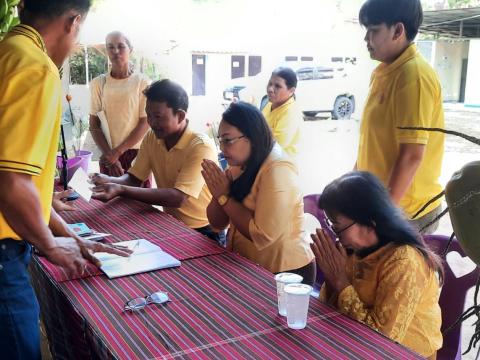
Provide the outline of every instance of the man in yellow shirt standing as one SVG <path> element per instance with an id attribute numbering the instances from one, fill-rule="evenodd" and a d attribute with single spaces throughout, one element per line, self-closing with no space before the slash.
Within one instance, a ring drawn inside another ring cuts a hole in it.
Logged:
<path id="1" fill-rule="evenodd" d="M 40 359 L 39 308 L 34 292 L 31 286 L 27 269 L 31 255 L 31 245 L 35 246 L 47 259 L 73 273 L 81 273 L 88 261 L 96 262 L 90 251 L 107 251 L 126 255 L 124 251 L 75 238 L 63 221 L 51 208 L 56 155 L 60 126 L 62 89 L 58 69 L 74 45 L 81 26 L 89 10 L 91 0 L 24 0 L 20 15 L 22 24 L 12 29 L 0 43 L 0 247 L 0 341 L 1 357 L 7 359 Z"/>
<path id="2" fill-rule="evenodd" d="M 193 132 L 185 115 L 188 108 L 188 95 L 182 87 L 171 81 L 166 79 L 154 83 L 144 91 L 147 101 L 146 106 L 147 120 L 151 128 L 144 137 L 137 156 L 128 172 L 120 177 L 114 177 L 96 173 L 92 180 L 97 185 L 94 189 L 93 198 L 103 201 L 108 201 L 117 196 L 130 198 L 147 203 L 163 206 L 165 211 L 181 221 L 186 225 L 215 240 L 219 241 L 219 235 L 210 227 L 206 213 L 206 209 L 211 199 L 211 195 L 201 175 L 201 164 L 204 159 L 209 159 L 216 162 L 217 154 L 214 145 L 207 135 Z M 151 189 L 139 187 L 153 172 L 157 188 Z"/>
<path id="3" fill-rule="evenodd" d="M 419 53 L 413 41 L 423 20 L 423 14 L 420 0 L 367 0 L 362 7 L 359 15 L 360 23 L 367 28 L 365 39 L 371 58 L 382 62 L 373 72 L 370 87 L 370 92 L 364 109 L 360 131 L 360 141 L 356 169 L 374 173 L 388 188 L 393 201 L 402 208 L 413 224 L 424 233 L 432 233 L 439 225 L 427 226 L 441 211 L 441 200 L 436 200 L 422 211 L 422 206 L 443 190 L 439 182 L 444 148 L 444 138 L 443 134 L 417 130 L 406 130 L 400 128 L 409 127 L 444 127 L 443 103 L 440 84 L 435 72 Z"/>

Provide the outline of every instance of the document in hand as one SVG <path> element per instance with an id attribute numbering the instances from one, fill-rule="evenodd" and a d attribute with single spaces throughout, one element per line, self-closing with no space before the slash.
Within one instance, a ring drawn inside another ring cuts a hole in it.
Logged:
<path id="1" fill-rule="evenodd" d="M 100 260 L 102 264 L 100 268 L 110 279 L 114 278 L 141 273 L 161 269 L 180 266 L 181 262 L 169 254 L 165 252 L 158 246 L 145 239 L 138 239 L 134 240 L 115 243 L 115 245 L 123 245 L 133 250 L 133 253 L 128 257 L 122 257 L 117 255 L 100 252 L 94 254 L 95 257 Z"/>
<path id="2" fill-rule="evenodd" d="M 93 191 L 89 188 L 92 186 L 89 182 L 89 178 L 86 172 L 82 168 L 78 168 L 72 177 L 68 185 L 72 188 L 81 196 L 87 201 L 90 201 L 91 196 Z"/>

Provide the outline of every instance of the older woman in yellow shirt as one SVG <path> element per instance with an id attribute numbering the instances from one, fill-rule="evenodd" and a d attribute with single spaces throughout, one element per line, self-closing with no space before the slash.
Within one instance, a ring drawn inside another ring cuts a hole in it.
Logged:
<path id="1" fill-rule="evenodd" d="M 297 78 L 296 74 L 291 68 L 281 67 L 273 71 L 267 86 L 267 94 L 269 102 L 262 110 L 264 116 L 273 133 L 275 139 L 289 156 L 295 158 L 298 153 L 298 145 L 300 138 L 300 128 L 303 121 L 303 115 L 296 103 L 295 96 L 295 91 L 297 84 Z"/>
<path id="2" fill-rule="evenodd" d="M 304 236 L 303 197 L 299 189 L 297 170 L 291 160 L 274 141 L 271 131 L 260 111 L 250 104 L 240 102 L 231 104 L 224 113 L 218 130 L 221 149 L 230 167 L 224 174 L 213 161 L 204 160 L 202 174 L 213 197 L 207 209 L 207 215 L 210 223 L 214 228 L 222 229 L 230 225 L 227 248 L 237 252 L 262 266 L 273 273 L 288 271 L 303 275 L 305 283 L 313 284 L 317 272 L 313 254 Z"/>
<path id="3" fill-rule="evenodd" d="M 440 293 L 438 275 L 442 278 L 442 268 L 439 259 L 429 249 L 422 239 L 391 201 L 388 193 L 378 178 L 367 172 L 351 172 L 334 181 L 326 187 L 319 200 L 319 206 L 325 210 L 331 225 L 330 228 L 339 240 L 335 245 L 324 230 L 318 229 L 313 238 L 312 249 L 315 253 L 317 264 L 324 274 L 325 282 L 321 290 L 321 300 L 326 301 L 351 317 L 366 324 L 423 356 L 435 358 L 437 350 L 442 347 L 441 322 L 441 312 L 438 302 Z"/>

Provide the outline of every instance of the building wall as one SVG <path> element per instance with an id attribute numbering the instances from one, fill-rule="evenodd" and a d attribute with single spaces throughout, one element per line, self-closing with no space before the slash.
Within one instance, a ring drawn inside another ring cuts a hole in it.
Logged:
<path id="1" fill-rule="evenodd" d="M 480 62 L 480 39 L 469 40 L 470 42 L 468 57 L 469 61 L 468 66 L 465 99 L 464 105 L 471 106 L 480 107 L 480 68 L 478 65 Z"/>
<path id="2" fill-rule="evenodd" d="M 438 74 L 442 86 L 442 90 L 444 101 L 459 101 L 462 64 L 462 60 L 468 56 L 468 42 L 464 41 L 437 41 L 435 47 L 433 65 Z"/>

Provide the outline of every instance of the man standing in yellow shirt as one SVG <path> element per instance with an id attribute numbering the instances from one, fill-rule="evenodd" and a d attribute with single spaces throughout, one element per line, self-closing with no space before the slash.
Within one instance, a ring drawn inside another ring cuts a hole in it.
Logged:
<path id="1" fill-rule="evenodd" d="M 62 91 L 58 69 L 74 45 L 81 26 L 89 10 L 91 0 L 24 0 L 20 15 L 22 24 L 14 28 L 0 43 L 0 247 L 0 346 L 2 359 L 40 359 L 39 316 L 39 307 L 29 280 L 28 267 L 31 255 L 31 245 L 35 246 L 48 260 L 63 267 L 71 273 L 81 273 L 88 261 L 96 262 L 90 251 L 106 251 L 126 255 L 125 251 L 75 238 L 61 218 L 51 208 L 56 155 L 60 127 Z"/>
<path id="2" fill-rule="evenodd" d="M 144 137 L 137 156 L 128 172 L 118 178 L 97 173 L 93 178 L 93 182 L 97 185 L 94 189 L 93 198 L 103 201 L 108 201 L 118 196 L 126 197 L 147 203 L 163 206 L 165 211 L 181 221 L 186 225 L 219 242 L 219 235 L 210 226 L 207 218 L 206 209 L 211 199 L 211 195 L 201 175 L 201 164 L 204 159 L 209 159 L 216 162 L 217 154 L 213 143 L 206 135 L 194 132 L 190 127 L 186 115 L 188 107 L 188 95 L 181 86 L 167 79 L 154 83 L 143 92 L 147 99 L 146 106 L 147 120 L 151 128 Z M 139 187 L 153 172 L 157 188 L 151 189 Z"/>
<path id="3" fill-rule="evenodd" d="M 420 0 L 368 0 L 361 8 L 359 16 L 360 22 L 367 30 L 365 38 L 371 58 L 382 62 L 373 72 L 369 95 L 364 109 L 360 131 L 360 141 L 356 169 L 374 173 L 388 188 L 393 201 L 403 209 L 414 225 L 426 233 L 432 233 L 439 224 L 423 228 L 441 212 L 440 200 L 434 201 L 420 213 L 424 204 L 442 191 L 439 181 L 443 156 L 444 138 L 443 134 L 401 129 L 405 127 L 444 127 L 443 103 L 440 84 L 435 72 L 419 53 L 413 41 L 423 20 L 423 14 Z"/>

